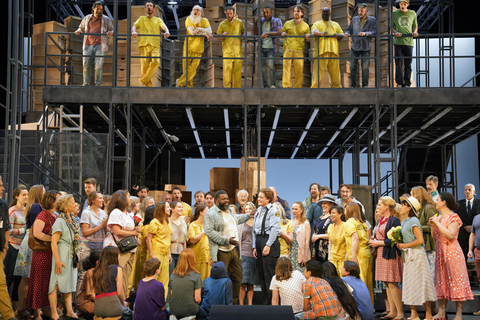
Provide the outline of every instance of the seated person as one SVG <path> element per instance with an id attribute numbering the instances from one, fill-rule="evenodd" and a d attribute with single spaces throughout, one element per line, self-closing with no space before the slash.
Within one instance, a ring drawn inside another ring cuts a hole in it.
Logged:
<path id="1" fill-rule="evenodd" d="M 89 320 L 93 319 L 94 313 L 95 292 L 93 286 L 93 271 L 96 266 L 102 251 L 100 250 L 95 250 L 90 253 L 89 258 L 83 261 L 83 269 L 87 270 L 85 274 L 77 296 L 76 295 L 75 303 L 76 309 L 81 312 L 82 318 Z"/>
<path id="2" fill-rule="evenodd" d="M 321 278 L 322 274 L 322 266 L 320 262 L 315 260 L 309 260 L 306 264 L 304 273 L 306 280 L 302 288 L 304 299 L 304 303 L 303 312 L 295 315 L 295 319 L 311 319 L 332 320 L 336 319 L 338 314 L 340 314 L 342 307 L 335 293 L 328 282 Z"/>
<path id="3" fill-rule="evenodd" d="M 211 276 L 204 280 L 203 296 L 203 300 L 201 306 L 205 311 L 208 316 L 212 305 L 233 305 L 233 286 L 232 282 L 229 278 L 224 264 L 222 261 L 217 261 L 213 266 L 211 270 Z"/>
<path id="4" fill-rule="evenodd" d="M 166 311 L 165 294 L 165 290 L 163 284 L 156 280 L 157 277 L 160 272 L 160 266 L 161 262 L 155 258 L 149 258 L 143 265 L 143 272 L 145 273 L 146 277 L 141 280 L 138 286 L 134 307 L 135 309 L 134 316 L 134 320 L 142 320 L 146 319 L 153 320 L 164 320 L 168 319 L 168 312 Z"/>
<path id="5" fill-rule="evenodd" d="M 358 309 L 361 315 L 362 320 L 372 320 L 374 315 L 374 311 L 373 306 L 371 302 L 369 290 L 363 281 L 360 277 L 360 270 L 358 264 L 354 262 L 350 261 L 345 261 L 344 266 L 341 272 L 342 280 L 351 288 L 351 292 L 357 304 Z"/>
<path id="6" fill-rule="evenodd" d="M 278 305 L 280 296 L 281 305 L 291 305 L 294 313 L 299 313 L 303 311 L 303 299 L 302 286 L 305 280 L 304 275 L 298 270 L 293 270 L 292 264 L 288 257 L 282 256 L 277 260 L 275 272 L 275 276 L 273 276 L 270 285 L 270 290 L 272 290 L 272 305 Z"/>

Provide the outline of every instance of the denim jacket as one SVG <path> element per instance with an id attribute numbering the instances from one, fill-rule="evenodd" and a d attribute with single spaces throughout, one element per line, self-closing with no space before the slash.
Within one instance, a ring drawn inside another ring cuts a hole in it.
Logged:
<path id="1" fill-rule="evenodd" d="M 217 254 L 219 246 L 227 245 L 229 242 L 229 238 L 223 235 L 223 232 L 225 227 L 225 223 L 222 212 L 215 204 L 213 207 L 208 210 L 205 216 L 204 221 L 204 229 L 209 241 L 210 254 L 213 261 L 217 263 Z M 230 213 L 234 219 L 237 225 L 236 228 L 238 228 L 238 224 L 244 223 L 250 219 L 250 213 L 240 214 L 233 214 L 232 210 L 229 208 Z"/>

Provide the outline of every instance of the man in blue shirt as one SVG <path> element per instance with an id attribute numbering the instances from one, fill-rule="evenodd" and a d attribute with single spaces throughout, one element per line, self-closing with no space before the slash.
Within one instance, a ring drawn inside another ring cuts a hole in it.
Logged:
<path id="1" fill-rule="evenodd" d="M 354 88 L 358 87 L 357 78 L 358 59 L 361 58 L 362 72 L 362 87 L 367 87 L 369 80 L 369 72 L 371 49 L 371 39 L 369 36 L 375 35 L 377 30 L 377 26 L 375 17 L 369 16 L 368 13 L 368 7 L 366 3 L 363 3 L 358 5 L 358 16 L 353 17 L 344 35 L 347 39 L 353 35 L 350 55 L 351 57 L 350 69 L 351 77 L 351 87 Z"/>

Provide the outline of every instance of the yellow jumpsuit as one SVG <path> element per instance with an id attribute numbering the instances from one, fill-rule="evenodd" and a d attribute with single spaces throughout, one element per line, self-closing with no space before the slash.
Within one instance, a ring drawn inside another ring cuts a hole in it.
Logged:
<path id="1" fill-rule="evenodd" d="M 288 257 L 290 249 L 290 245 L 286 242 L 286 240 L 281 237 L 279 237 L 280 249 L 280 255 L 282 256 L 286 256 Z M 281 231 L 282 231 L 287 234 L 290 233 L 294 234 L 293 233 L 293 228 L 290 220 L 284 219 L 281 223 Z M 286 222 L 285 224 L 283 223 Z"/>
<path id="2" fill-rule="evenodd" d="M 140 36 L 138 39 L 138 43 L 139 51 L 141 56 L 148 56 L 153 58 L 141 58 L 141 72 L 142 76 L 140 79 L 140 83 L 148 87 L 153 87 L 151 79 L 156 73 L 160 63 L 160 37 Z M 161 30 L 165 28 L 165 25 L 162 19 L 157 17 L 153 17 L 150 19 L 146 16 L 141 16 L 134 24 L 138 33 L 141 34 L 153 34 L 160 35 Z"/>
<path id="3" fill-rule="evenodd" d="M 372 261 L 370 251 L 367 227 L 365 224 L 360 222 L 354 218 L 350 218 L 345 224 L 344 228 L 345 230 L 345 237 L 347 256 L 347 260 L 352 260 L 352 236 L 354 232 L 358 235 L 359 241 L 357 251 L 357 257 L 358 263 L 360 270 L 360 277 L 366 285 L 369 291 L 371 296 L 372 304 L 374 303 L 372 267 Z"/>
<path id="4" fill-rule="evenodd" d="M 188 247 L 194 249 L 195 259 L 195 265 L 197 270 L 199 271 L 203 281 L 210 276 L 210 272 L 211 268 L 209 262 L 210 256 L 208 238 L 205 234 L 199 241 L 192 245 L 189 244 Z M 196 236 L 202 232 L 203 226 L 197 220 L 189 224 L 188 231 L 187 240 Z"/>
<path id="5" fill-rule="evenodd" d="M 231 59 L 223 60 L 223 83 L 225 88 L 241 88 L 242 59 L 235 60 Z M 222 41 L 222 50 L 224 58 L 233 58 L 237 57 L 239 58 L 243 57 L 243 53 L 242 38 L 234 38 L 224 37 Z M 221 35 L 225 32 L 229 35 L 237 36 L 239 35 L 243 35 L 245 31 L 243 23 L 240 19 L 234 18 L 231 24 L 228 20 L 224 20 L 218 27 L 217 34 Z"/>
<path id="6" fill-rule="evenodd" d="M 188 52 L 188 57 L 195 58 L 202 57 L 204 50 L 204 44 L 205 36 L 199 36 L 195 37 L 188 37 L 188 50 L 187 47 L 187 38 L 185 41 L 183 51 L 183 56 L 186 57 Z M 196 71 L 201 59 L 187 59 L 183 59 L 182 62 L 183 74 L 178 80 L 178 86 L 183 87 L 186 85 L 187 69 L 188 66 L 188 87 L 193 87 L 193 80 L 196 74 Z M 187 35 L 192 35 L 190 32 L 189 27 L 195 28 L 210 28 L 210 24 L 206 18 L 202 18 L 201 22 L 195 25 L 191 21 L 189 16 L 186 20 L 185 24 L 187 31 Z"/>
<path id="7" fill-rule="evenodd" d="M 148 250 L 146 244 L 146 238 L 148 234 L 148 225 L 142 226 L 142 231 L 139 237 L 139 242 L 135 256 L 132 271 L 129 278 L 129 284 L 127 292 L 131 292 L 132 287 L 136 292 L 141 279 L 145 277 L 145 275 L 143 272 L 143 263 L 147 260 L 148 254 Z"/>
<path id="8" fill-rule="evenodd" d="M 304 59 L 291 59 L 294 58 L 304 58 L 304 50 L 305 38 L 289 38 L 287 37 L 284 42 L 284 48 L 283 71 L 282 84 L 283 88 L 292 88 L 291 77 L 291 67 L 293 62 L 295 81 L 294 88 L 302 88 L 303 76 Z M 307 23 L 303 21 L 295 25 L 295 20 L 289 20 L 284 25 L 282 30 L 287 33 L 288 36 L 304 36 L 310 33 L 310 29 Z"/>
<path id="9" fill-rule="evenodd" d="M 330 257 L 329 261 L 334 264 L 340 277 L 341 277 L 341 270 L 342 270 L 346 254 L 345 232 L 344 228 L 346 223 L 342 221 L 337 228 L 332 222 L 327 229 L 327 234 L 331 245 L 330 252 Z"/>
<path id="10" fill-rule="evenodd" d="M 328 69 L 332 84 L 332 88 L 341 88 L 339 61 L 338 59 L 321 59 L 317 60 L 314 60 L 314 64 L 312 78 L 312 83 L 311 88 L 319 88 L 326 68 Z M 314 57 L 323 57 L 328 58 L 335 57 L 339 57 L 339 46 L 337 38 L 332 38 L 318 37 L 320 38 L 315 38 Z M 332 35 L 335 33 L 343 33 L 343 31 L 337 22 L 320 20 L 315 23 L 312 27 L 312 34 L 316 28 L 320 32 L 328 31 L 328 35 Z"/>
<path id="11" fill-rule="evenodd" d="M 185 215 L 188 215 L 189 217 L 189 221 L 193 220 L 192 219 L 192 209 L 190 205 L 182 201 L 181 203 L 183 208 L 181 219 L 184 219 Z"/>
<path id="12" fill-rule="evenodd" d="M 160 260 L 160 272 L 156 280 L 162 283 L 166 289 L 168 288 L 169 278 L 169 259 L 171 236 L 172 231 L 170 225 L 168 221 L 162 224 L 160 221 L 155 218 L 150 223 L 148 226 L 148 233 L 153 235 L 151 242 L 152 242 L 152 249 L 154 256 Z M 168 290 L 165 290 L 165 299 L 167 296 Z"/>

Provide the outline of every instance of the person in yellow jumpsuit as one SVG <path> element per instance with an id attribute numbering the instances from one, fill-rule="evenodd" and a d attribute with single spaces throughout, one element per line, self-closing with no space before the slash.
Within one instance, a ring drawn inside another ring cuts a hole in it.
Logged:
<path id="1" fill-rule="evenodd" d="M 188 228 L 188 233 L 187 237 L 188 247 L 194 249 L 195 259 L 195 265 L 197 270 L 199 271 L 203 281 L 210 276 L 211 265 L 210 262 L 210 254 L 209 247 L 208 238 L 205 234 L 203 223 L 204 217 L 208 209 L 208 207 L 204 204 L 200 204 L 195 207 L 195 213 L 193 219 Z"/>
<path id="2" fill-rule="evenodd" d="M 242 39 L 238 37 L 232 38 L 227 36 L 236 36 L 243 35 L 245 31 L 244 26 L 242 21 L 234 17 L 235 9 L 229 5 L 225 11 L 227 19 L 221 22 L 217 31 L 218 35 L 224 36 L 222 43 L 223 58 L 239 58 L 243 57 L 243 52 Z M 223 59 L 223 83 L 225 88 L 241 88 L 242 59 Z"/>
<path id="3" fill-rule="evenodd" d="M 162 29 L 164 32 L 164 37 L 167 38 L 170 36 L 169 30 L 161 18 L 153 16 L 156 7 L 152 1 L 146 1 L 145 6 L 146 16 L 142 16 L 136 21 L 132 27 L 132 34 L 133 38 L 138 38 L 138 44 L 140 55 L 148 58 L 141 58 L 141 72 L 142 76 L 139 80 L 141 86 L 152 87 L 153 85 L 151 80 L 157 71 L 160 61 L 160 37 L 146 36 L 142 36 L 138 37 L 138 33 L 143 34 L 160 34 Z"/>
<path id="4" fill-rule="evenodd" d="M 168 218 L 169 218 L 170 205 L 166 202 L 163 201 L 156 204 L 154 214 L 154 218 L 150 223 L 148 227 L 148 233 L 146 241 L 149 257 L 150 258 L 157 258 L 161 263 L 160 268 L 161 270 L 156 280 L 162 283 L 166 287 L 168 288 L 169 278 L 169 265 L 171 261 L 170 250 L 171 236 L 172 230 L 170 226 Z M 165 299 L 167 296 L 168 290 L 165 290 Z"/>
<path id="5" fill-rule="evenodd" d="M 188 53 L 188 58 L 200 58 L 204 51 L 204 35 L 208 39 L 212 39 L 212 31 L 208 19 L 203 18 L 203 8 L 198 5 L 194 6 L 190 15 L 186 20 L 185 24 L 187 31 L 187 35 L 198 36 L 185 38 L 183 53 L 184 58 L 182 61 L 183 73 L 181 77 L 176 80 L 176 87 L 185 87 L 187 80 L 188 75 L 188 87 L 193 87 L 193 79 L 196 75 L 196 71 L 201 59 L 185 59 Z"/>
<path id="6" fill-rule="evenodd" d="M 303 22 L 304 8 L 300 5 L 294 6 L 294 19 L 287 21 L 283 27 L 281 36 L 305 36 L 305 38 L 301 37 L 297 37 L 293 38 L 287 37 L 284 42 L 283 72 L 282 83 L 283 88 L 292 88 L 291 77 L 291 72 L 292 60 L 294 69 L 295 79 L 294 88 L 301 88 L 303 83 L 304 49 L 305 39 L 309 41 L 310 37 L 310 29 L 307 23 Z M 291 59 L 293 58 L 303 58 L 301 59 Z"/>
<path id="7" fill-rule="evenodd" d="M 360 277 L 366 285 L 371 295 L 372 305 L 374 302 L 373 285 L 372 266 L 372 262 L 369 243 L 367 227 L 362 219 L 359 205 L 355 203 L 346 204 L 345 210 L 346 214 L 345 217 L 346 221 L 344 227 L 345 233 L 344 233 L 346 245 L 347 260 L 355 262 L 359 265 L 360 271 Z"/>
<path id="8" fill-rule="evenodd" d="M 329 261 L 334 264 L 340 277 L 341 277 L 341 270 L 342 270 L 346 254 L 345 231 L 345 222 L 342 221 L 342 217 L 344 212 L 343 208 L 335 205 L 330 210 L 330 217 L 333 223 L 328 226 L 327 231 L 327 235 L 329 240 L 330 248 L 330 256 Z"/>
<path id="9" fill-rule="evenodd" d="M 312 27 L 312 34 L 320 38 L 315 38 L 314 57 L 323 57 L 328 58 L 339 57 L 339 45 L 338 40 L 344 37 L 343 31 L 338 23 L 330 20 L 331 13 L 329 8 L 325 7 L 322 11 L 322 20 L 315 22 Z M 340 76 L 339 59 L 316 59 L 314 63 L 311 88 L 319 88 L 326 68 L 327 68 L 331 79 L 332 88 L 341 88 Z"/>

